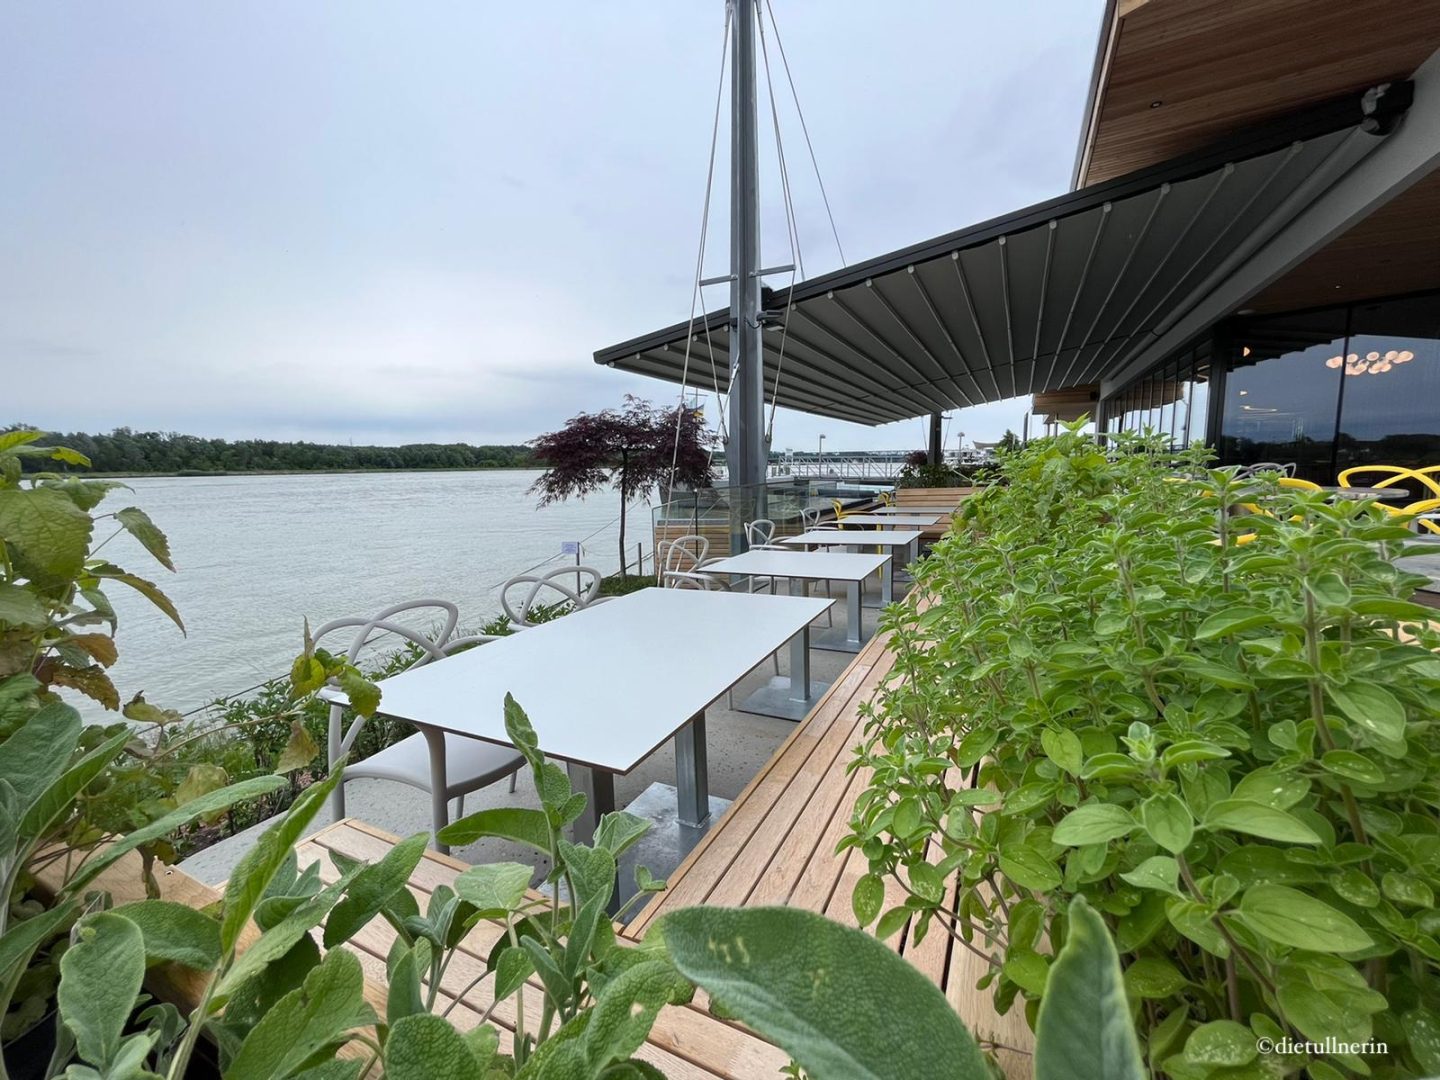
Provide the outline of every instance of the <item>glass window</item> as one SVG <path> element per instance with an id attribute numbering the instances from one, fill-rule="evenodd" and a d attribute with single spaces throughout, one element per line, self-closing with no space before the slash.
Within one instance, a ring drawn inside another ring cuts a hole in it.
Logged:
<path id="1" fill-rule="evenodd" d="M 1440 294 L 1423 297 L 1356 305 L 1352 310 L 1351 335 L 1343 362 L 1344 377 L 1337 459 L 1339 469 L 1372 463 L 1416 468 L 1440 464 Z"/>
<path id="2" fill-rule="evenodd" d="M 1222 463 L 1244 465 L 1262 462 L 1295 463 L 1297 476 L 1327 485 L 1334 481 L 1334 447 L 1343 363 L 1331 363 L 1337 355 L 1344 356 L 1346 313 L 1343 308 L 1320 312 L 1249 320 L 1236 325 L 1225 389 L 1219 446 Z"/>

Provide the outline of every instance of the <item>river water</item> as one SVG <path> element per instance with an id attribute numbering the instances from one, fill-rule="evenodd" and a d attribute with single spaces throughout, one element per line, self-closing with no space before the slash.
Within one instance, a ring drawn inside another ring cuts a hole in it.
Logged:
<path id="1" fill-rule="evenodd" d="M 366 615 L 404 599 L 440 597 L 459 605 L 462 627 L 476 627 L 500 611 L 498 584 L 558 554 L 562 541 L 584 540 L 584 562 L 606 573 L 617 570 L 618 495 L 610 492 L 541 509 L 528 491 L 539 471 L 499 470 L 467 472 L 373 473 L 127 479 L 134 492 L 116 490 L 95 512 L 138 505 L 168 534 L 177 574 L 162 569 L 125 533 L 105 545 L 102 555 L 161 586 L 179 608 L 187 634 L 122 584 L 106 589 L 119 615 L 119 659 L 111 673 L 124 701 L 141 689 L 156 704 L 185 711 L 281 674 L 300 649 L 304 617 L 314 625 L 344 615 Z M 632 503 L 628 515 L 630 559 L 639 540 L 650 549 L 649 508 Z M 101 708 L 84 706 L 88 720 L 108 718 Z"/>

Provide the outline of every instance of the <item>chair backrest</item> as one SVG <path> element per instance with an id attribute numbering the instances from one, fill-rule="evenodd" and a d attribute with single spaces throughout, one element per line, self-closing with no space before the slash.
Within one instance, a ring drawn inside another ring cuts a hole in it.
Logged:
<path id="1" fill-rule="evenodd" d="M 584 608 L 596 600 L 604 576 L 596 569 L 586 566 L 560 566 L 540 574 L 523 574 L 510 578 L 501 588 L 500 597 L 503 610 L 510 623 L 516 627 L 527 628 L 537 624 L 530 618 L 535 609 L 568 602 L 576 609 Z M 518 606 L 512 603 L 512 594 L 520 597 Z"/>
<path id="2" fill-rule="evenodd" d="M 776 526 L 774 520 L 761 518 L 744 524 L 745 533 L 749 546 L 754 547 L 769 544 L 774 537 Z"/>
<path id="3" fill-rule="evenodd" d="M 1423 497 L 1428 489 L 1431 497 L 1440 497 L 1440 466 L 1432 466 L 1418 469 L 1388 465 L 1362 465 L 1343 470 L 1338 477 L 1339 485 L 1346 487 L 1375 487 L 1380 488 L 1401 486 L 1406 481 L 1417 483 L 1421 487 L 1412 493 Z M 1358 478 L 1359 483 L 1351 483 Z"/>
<path id="4" fill-rule="evenodd" d="M 1432 498 L 1413 502 L 1403 507 L 1392 507 L 1382 503 L 1378 504 L 1392 516 L 1406 516 L 1415 515 L 1412 523 L 1421 531 L 1440 535 L 1440 521 L 1436 521 L 1440 514 L 1440 498 Z"/>
<path id="5" fill-rule="evenodd" d="M 1318 492 L 1323 490 L 1321 486 L 1310 481 L 1288 476 L 1281 476 L 1277 482 L 1279 487 L 1291 489 Z"/>
<path id="6" fill-rule="evenodd" d="M 822 512 L 819 508 L 809 507 L 803 507 L 800 511 L 802 522 L 807 530 L 818 527 L 821 521 L 821 516 Z"/>
<path id="7" fill-rule="evenodd" d="M 722 579 L 711 575 L 686 571 L 666 571 L 662 578 L 663 587 L 675 589 L 688 589 L 706 591 L 730 591 L 728 584 Z"/>
<path id="8" fill-rule="evenodd" d="M 836 498 L 831 500 L 836 521 L 843 520 L 846 514 L 844 506 L 840 499 Z"/>
<path id="9" fill-rule="evenodd" d="M 1236 476 L 1242 478 L 1256 476 L 1267 473 L 1278 473 L 1284 476 L 1293 476 L 1297 467 L 1296 463 L 1259 462 L 1238 470 Z"/>
<path id="10" fill-rule="evenodd" d="M 458 608 L 450 601 L 426 599 L 405 602 L 391 606 L 370 617 L 343 617 L 326 623 L 313 632 L 311 640 L 318 644 L 327 637 L 345 630 L 354 631 L 344 655 L 353 665 L 365 648 L 386 635 L 392 635 L 416 647 L 419 653 L 406 669 L 422 666 L 446 656 L 455 643 L 452 639 L 459 617 Z M 343 729 L 344 704 L 332 703 L 329 711 L 328 732 L 328 760 L 333 761 L 353 746 L 365 719 L 357 714 L 349 729 Z M 427 610 L 440 617 L 437 627 L 428 633 L 396 621 L 398 615 Z"/>
<path id="11" fill-rule="evenodd" d="M 706 537 L 696 534 L 692 534 L 662 542 L 660 546 L 664 553 L 660 562 L 662 579 L 665 573 L 675 571 L 689 572 L 694 570 L 708 557 L 709 541 Z"/>

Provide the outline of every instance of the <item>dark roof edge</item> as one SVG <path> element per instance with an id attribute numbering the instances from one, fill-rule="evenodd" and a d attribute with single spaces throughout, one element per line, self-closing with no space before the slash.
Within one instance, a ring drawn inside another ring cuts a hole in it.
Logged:
<path id="1" fill-rule="evenodd" d="M 782 306 L 864 282 L 868 278 L 974 246 L 996 238 L 1040 225 L 1055 217 L 1081 212 L 1109 201 L 1139 194 L 1168 182 L 1178 182 L 1221 168 L 1226 164 L 1270 152 L 1289 144 L 1358 125 L 1365 119 L 1361 93 L 1353 93 L 1250 127 L 1206 148 L 958 230 L 797 284 L 792 289 L 766 294 L 766 306 Z M 595 351 L 594 361 L 599 365 L 686 338 L 687 321 Z M 695 320 L 694 329 L 700 333 L 707 322 L 713 328 L 729 322 L 728 306 Z"/>
<path id="2" fill-rule="evenodd" d="M 1109 61 L 1119 34 L 1121 20 L 1117 15 L 1117 0 L 1106 0 L 1098 32 L 1094 59 L 1081 121 L 1074 164 L 1072 168 L 1071 189 L 1078 190 L 1088 163 L 1090 140 L 1098 123 L 1103 86 L 1102 82 L 1108 75 Z"/>

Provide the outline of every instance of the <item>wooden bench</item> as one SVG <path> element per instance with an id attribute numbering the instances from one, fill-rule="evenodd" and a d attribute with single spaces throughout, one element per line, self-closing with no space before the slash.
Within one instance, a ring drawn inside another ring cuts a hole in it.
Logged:
<path id="1" fill-rule="evenodd" d="M 907 505 L 920 506 L 950 505 L 958 507 L 959 503 L 975 491 L 975 487 L 960 487 L 956 488 L 896 488 L 895 493 L 895 505 L 902 507 Z M 937 523 L 922 530 L 922 543 L 929 544 L 941 538 L 948 532 L 951 522 L 951 515 L 945 514 Z"/>

